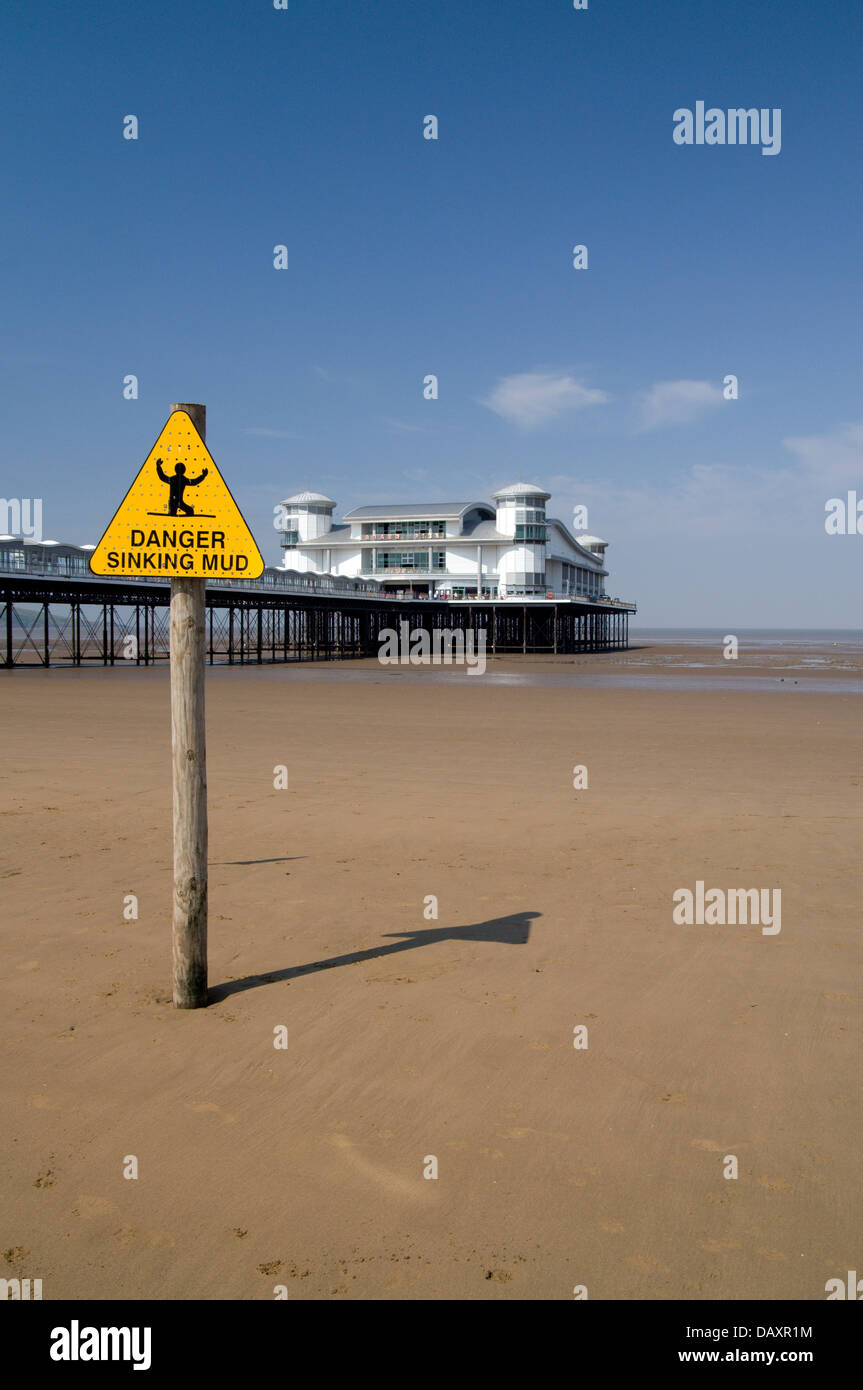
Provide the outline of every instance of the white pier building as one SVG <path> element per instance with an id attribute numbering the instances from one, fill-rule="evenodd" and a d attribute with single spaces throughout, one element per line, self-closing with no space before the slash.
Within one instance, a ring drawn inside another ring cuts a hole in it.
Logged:
<path id="1" fill-rule="evenodd" d="M 538 486 L 519 482 L 502 488 L 493 495 L 493 505 L 482 502 L 358 506 L 337 523 L 332 518 L 337 503 L 319 493 L 304 491 L 286 499 L 276 508 L 276 526 L 283 531 L 284 569 L 309 574 L 329 574 L 377 581 L 387 595 L 458 599 L 483 598 L 487 599 L 568 597 L 596 601 L 604 598 L 606 542 L 592 535 L 574 535 L 562 521 L 545 515 L 550 494 Z"/>

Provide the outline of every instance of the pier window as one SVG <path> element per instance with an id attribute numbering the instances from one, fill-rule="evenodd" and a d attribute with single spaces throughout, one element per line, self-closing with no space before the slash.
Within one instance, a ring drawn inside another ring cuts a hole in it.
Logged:
<path id="1" fill-rule="evenodd" d="M 444 571 L 446 567 L 446 551 L 378 551 L 376 557 L 375 571 L 426 571 L 431 570 Z"/>
<path id="2" fill-rule="evenodd" d="M 515 593 L 522 592 L 529 593 L 545 589 L 545 574 L 538 572 L 512 572 L 503 576 L 506 587 L 507 593 Z"/>
<path id="3" fill-rule="evenodd" d="M 381 571 L 395 570 L 404 571 L 428 568 L 428 555 L 424 552 L 384 551 L 378 551 L 376 558 L 376 570 Z"/>
<path id="4" fill-rule="evenodd" d="M 27 555 L 23 547 L 20 549 L 14 549 L 4 550 L 2 568 L 8 570 L 23 570 L 27 568 Z"/>
<path id="5" fill-rule="evenodd" d="M 282 530 L 281 546 L 286 549 L 296 547 L 299 542 L 299 516 L 295 513 L 289 513 L 285 515 Z"/>
<path id="6" fill-rule="evenodd" d="M 362 531 L 362 540 L 408 540 L 440 538 L 446 536 L 446 524 L 444 520 L 419 520 L 415 521 L 398 520 L 386 522 L 382 521 L 363 524 Z"/>

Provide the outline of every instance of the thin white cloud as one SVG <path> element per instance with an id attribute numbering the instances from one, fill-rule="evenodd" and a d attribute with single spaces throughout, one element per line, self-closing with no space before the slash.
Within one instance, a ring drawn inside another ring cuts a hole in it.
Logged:
<path id="1" fill-rule="evenodd" d="M 248 435 L 260 437 L 271 438 L 299 439 L 303 437 L 299 434 L 289 430 L 275 429 L 264 427 L 249 427 L 244 432 Z"/>
<path id="2" fill-rule="evenodd" d="M 393 433 L 406 433 L 423 432 L 423 427 L 405 422 L 389 417 L 381 417 L 383 421 L 390 429 Z"/>
<path id="3" fill-rule="evenodd" d="M 728 463 L 700 463 L 657 478 L 652 471 L 630 480 L 594 474 L 545 476 L 544 485 L 553 494 L 549 512 L 570 525 L 574 506 L 588 507 L 588 530 L 612 542 L 607 558 L 611 571 L 609 592 L 640 600 L 637 623 L 703 626 L 721 624 L 859 627 L 856 546 L 831 538 L 824 528 L 828 498 L 845 495 L 846 485 L 859 491 L 863 472 L 863 421 L 839 426 L 821 435 L 785 438 L 774 447 Z"/>
<path id="4" fill-rule="evenodd" d="M 818 482 L 809 468 L 793 463 L 769 466 L 757 460 L 738 464 L 696 464 L 660 480 L 647 479 L 619 485 L 608 479 L 585 477 L 578 481 L 564 474 L 544 479 L 553 499 L 548 510 L 569 525 L 574 505 L 588 506 L 588 530 L 617 542 L 653 542 L 673 546 L 686 537 L 726 537 L 730 542 L 743 536 L 764 538 L 766 534 L 786 536 L 793 532 L 810 539 L 823 530 L 824 504 L 832 486 L 823 480 Z"/>
<path id="5" fill-rule="evenodd" d="M 541 426 L 565 412 L 607 402 L 611 397 L 605 391 L 586 387 L 569 375 L 549 372 L 529 372 L 502 377 L 490 394 L 480 402 L 503 418 L 525 429 Z"/>
<path id="6" fill-rule="evenodd" d="M 783 440 L 784 446 L 797 457 L 810 476 L 827 486 L 842 485 L 854 486 L 863 483 L 863 423 L 850 423 L 841 426 L 831 434 L 800 437 L 789 437 Z"/>
<path id="7" fill-rule="evenodd" d="M 639 398 L 641 429 L 647 430 L 667 425 L 688 423 L 722 402 L 722 390 L 709 381 L 677 380 L 655 383 L 649 390 L 642 393 Z"/>

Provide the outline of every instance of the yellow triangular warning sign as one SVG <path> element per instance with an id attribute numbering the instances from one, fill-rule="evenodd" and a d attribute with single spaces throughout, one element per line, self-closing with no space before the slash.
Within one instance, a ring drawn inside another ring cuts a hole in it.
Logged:
<path id="1" fill-rule="evenodd" d="M 170 417 L 90 559 L 90 570 L 97 575 L 236 579 L 255 579 L 263 573 L 264 561 L 234 499 L 187 411 L 175 410 Z"/>

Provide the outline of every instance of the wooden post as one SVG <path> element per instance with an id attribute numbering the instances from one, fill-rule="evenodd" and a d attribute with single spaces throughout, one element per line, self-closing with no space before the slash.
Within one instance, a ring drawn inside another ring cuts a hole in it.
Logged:
<path id="1" fill-rule="evenodd" d="M 201 578 L 172 578 L 170 605 L 170 657 L 173 776 L 173 1003 L 176 1008 L 199 1008 L 207 1005 L 208 832 L 206 786 L 205 690 L 205 580 Z M 206 408 L 203 404 L 172 404 L 171 411 L 186 410 L 202 439 L 206 443 Z"/>

